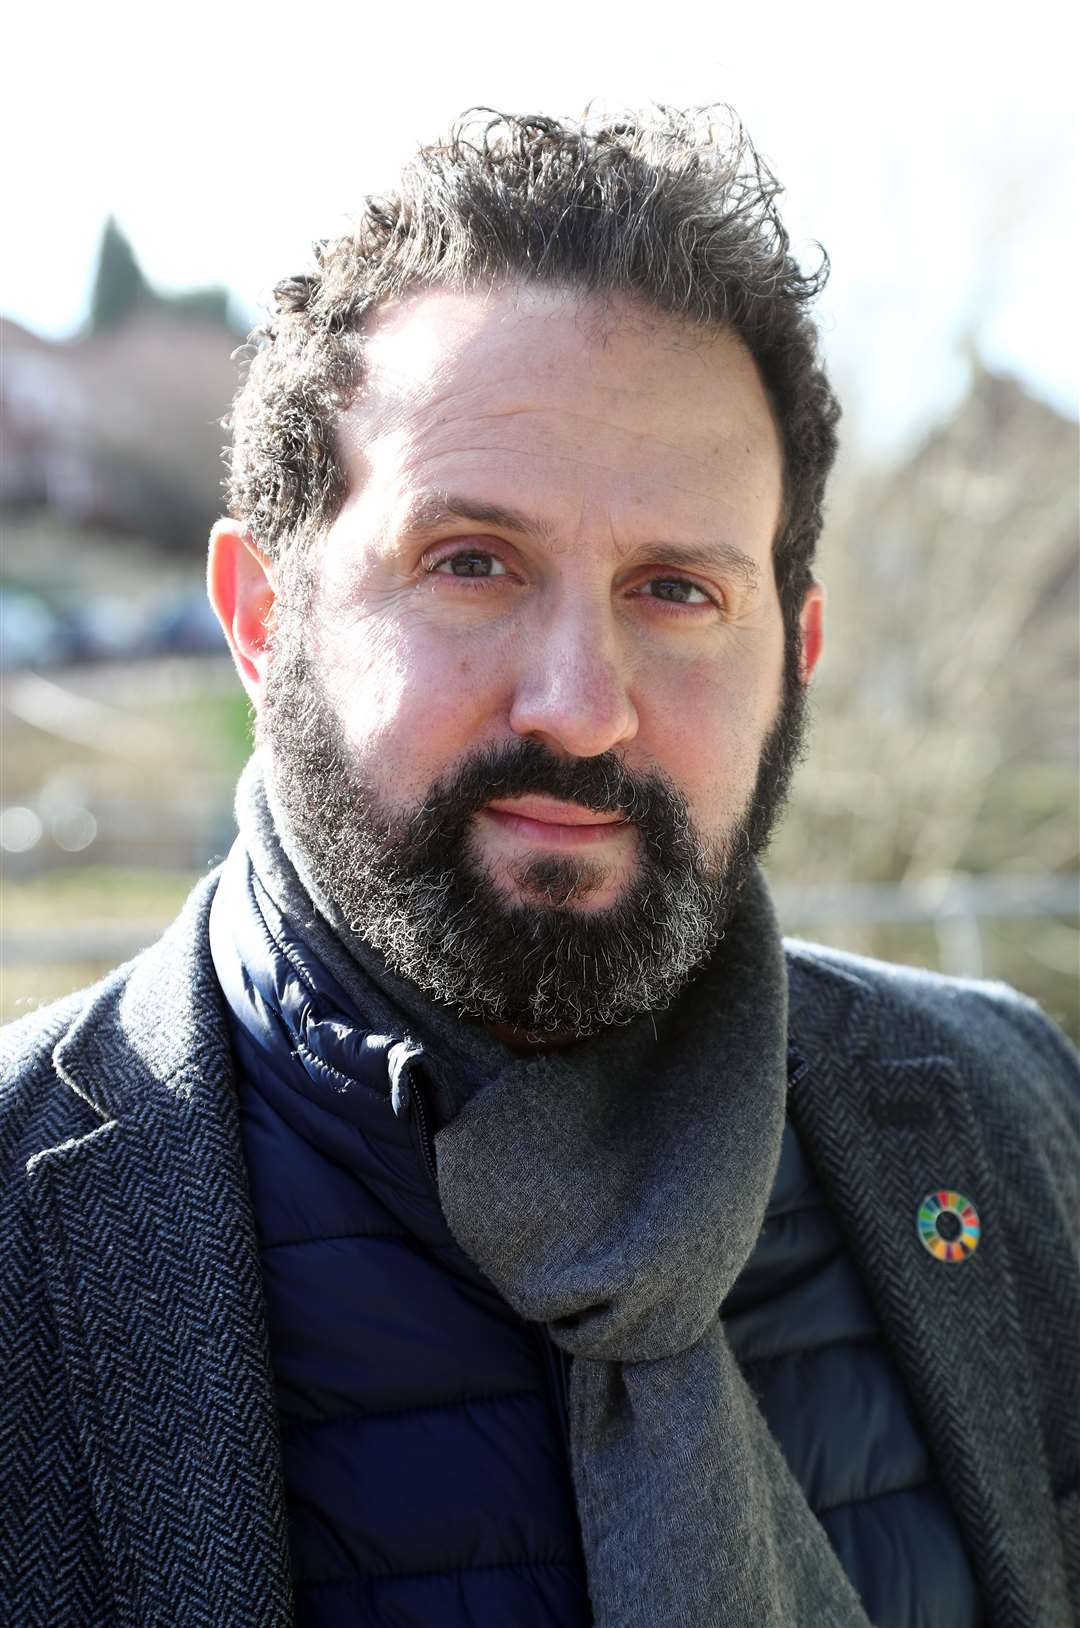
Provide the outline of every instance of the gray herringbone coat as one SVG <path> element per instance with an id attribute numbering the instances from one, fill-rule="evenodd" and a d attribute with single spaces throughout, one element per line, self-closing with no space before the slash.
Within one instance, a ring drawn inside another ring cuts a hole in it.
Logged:
<path id="1" fill-rule="evenodd" d="M 291 1611 L 284 1504 L 256 1243 L 237 1124 L 226 1023 L 205 937 L 212 878 L 161 942 L 98 986 L 5 1029 L 0 1129 L 3 1237 L 0 1283 L 0 1622 L 23 1627 L 285 1628 Z M 1065 1628 L 1080 1616 L 1080 1086 L 1070 1048 L 1032 1005 L 1001 989 L 955 983 L 792 945 L 790 1039 L 809 1065 L 791 1093 L 791 1114 L 867 1282 L 958 1516 L 992 1628 Z M 936 1261 L 919 1242 L 914 1218 L 923 1195 L 944 1186 L 962 1191 L 979 1209 L 983 1236 L 976 1254 L 958 1265 Z"/>

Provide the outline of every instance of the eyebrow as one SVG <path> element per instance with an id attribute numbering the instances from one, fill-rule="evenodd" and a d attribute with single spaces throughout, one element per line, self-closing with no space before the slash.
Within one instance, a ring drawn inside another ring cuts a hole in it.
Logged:
<path id="1" fill-rule="evenodd" d="M 429 492 L 417 496 L 410 504 L 401 529 L 408 535 L 421 535 L 457 520 L 489 525 L 524 535 L 536 535 L 549 542 L 556 540 L 557 530 L 551 522 L 512 507 L 468 496 L 441 492 Z M 754 559 L 736 546 L 723 541 L 681 544 L 654 542 L 629 551 L 647 556 L 649 563 L 685 569 L 717 569 L 738 576 L 748 590 L 755 590 L 760 583 L 761 569 Z"/>
<path id="2" fill-rule="evenodd" d="M 554 540 L 555 530 L 548 522 L 517 509 L 479 499 L 440 492 L 429 492 L 417 496 L 409 505 L 402 529 L 409 534 L 423 533 L 458 520 L 490 525 L 524 534 L 538 535 L 549 541 Z"/>
<path id="3" fill-rule="evenodd" d="M 718 569 L 722 572 L 737 575 L 748 590 L 755 590 L 759 585 L 761 573 L 758 563 L 743 551 L 728 543 L 717 541 L 704 544 L 679 545 L 666 543 L 649 544 L 644 550 L 650 563 L 680 568 Z"/>

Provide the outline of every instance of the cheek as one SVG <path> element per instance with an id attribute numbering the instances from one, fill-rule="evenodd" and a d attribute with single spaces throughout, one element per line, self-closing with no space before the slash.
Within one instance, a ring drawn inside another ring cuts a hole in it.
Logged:
<path id="1" fill-rule="evenodd" d="M 367 621 L 343 628 L 322 627 L 318 658 L 320 675 L 329 700 L 351 745 L 359 752 L 407 709 L 409 692 L 408 668 L 399 646 L 389 630 Z"/>
<path id="2" fill-rule="evenodd" d="M 732 806 L 748 796 L 756 778 L 762 743 L 776 714 L 781 694 L 780 672 L 781 654 L 777 653 L 775 674 L 767 664 L 745 659 L 685 664 L 674 681 L 656 688 L 649 712 L 648 740 L 643 742 L 656 762 L 674 779 L 706 826 L 714 816 L 729 816 Z"/>
<path id="3" fill-rule="evenodd" d="M 754 755 L 755 736 L 751 709 L 734 703 L 730 695 L 719 696 L 715 693 L 702 695 L 692 707 L 684 694 L 681 707 L 667 721 L 656 754 L 667 770 L 693 801 L 737 780 Z"/>
<path id="4" fill-rule="evenodd" d="M 476 744 L 499 699 L 499 680 L 491 658 L 422 632 L 365 621 L 346 643 L 334 641 L 332 654 L 325 641 L 322 671 L 331 703 L 358 758 L 382 784 L 424 789 L 445 765 L 459 759 L 463 751 Z"/>

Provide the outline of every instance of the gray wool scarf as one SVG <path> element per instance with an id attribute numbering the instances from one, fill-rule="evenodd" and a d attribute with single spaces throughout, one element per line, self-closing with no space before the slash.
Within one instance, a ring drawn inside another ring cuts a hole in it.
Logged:
<path id="1" fill-rule="evenodd" d="M 766 1425 L 728 1343 L 718 1311 L 758 1238 L 779 1160 L 786 1097 L 786 970 L 780 937 L 763 877 L 755 871 L 720 948 L 655 1031 L 612 1034 L 602 1055 L 570 1060 L 556 1056 L 509 1069 L 472 1097 L 436 1138 L 441 1200 L 453 1235 L 522 1317 L 545 1323 L 555 1341 L 573 1355 L 570 1388 L 571 1457 L 595 1619 L 604 1628 L 867 1628 L 862 1605 Z"/>
<path id="2" fill-rule="evenodd" d="M 754 871 L 722 943 L 670 1010 L 539 1058 L 515 1056 L 477 1028 L 430 1004 L 377 966 L 324 899 L 255 764 L 242 780 L 236 811 L 256 867 L 284 912 L 366 1012 L 386 1010 L 388 986 L 436 1042 L 453 1030 L 454 1065 L 482 1083 L 450 1095 L 458 1105 L 435 1137 L 440 1201 L 455 1239 L 521 1317 L 546 1324 L 552 1338 L 575 1358 L 570 1367 L 570 1449 L 591 1601 L 598 1628 L 870 1628 L 859 1599 L 767 1426 L 728 1343 L 718 1311 L 758 1239 L 779 1161 L 786 1106 L 787 979 L 781 939 L 763 876 Z"/>

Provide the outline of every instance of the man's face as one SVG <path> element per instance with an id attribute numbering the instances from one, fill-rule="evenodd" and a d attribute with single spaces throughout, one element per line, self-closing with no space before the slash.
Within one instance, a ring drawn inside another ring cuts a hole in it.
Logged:
<path id="1" fill-rule="evenodd" d="M 427 992 L 500 1026 L 580 1034 L 668 1001 L 716 941 L 751 852 L 760 848 L 795 754 L 801 684 L 784 682 L 784 633 L 771 560 L 782 489 L 780 442 L 755 365 L 738 340 L 709 337 L 631 304 L 596 305 L 553 291 L 510 289 L 491 294 L 424 293 L 378 315 L 366 345 L 365 390 L 338 427 L 349 497 L 311 559 L 306 587 L 281 602 L 260 722 L 281 798 L 325 890 L 358 931 Z"/>

